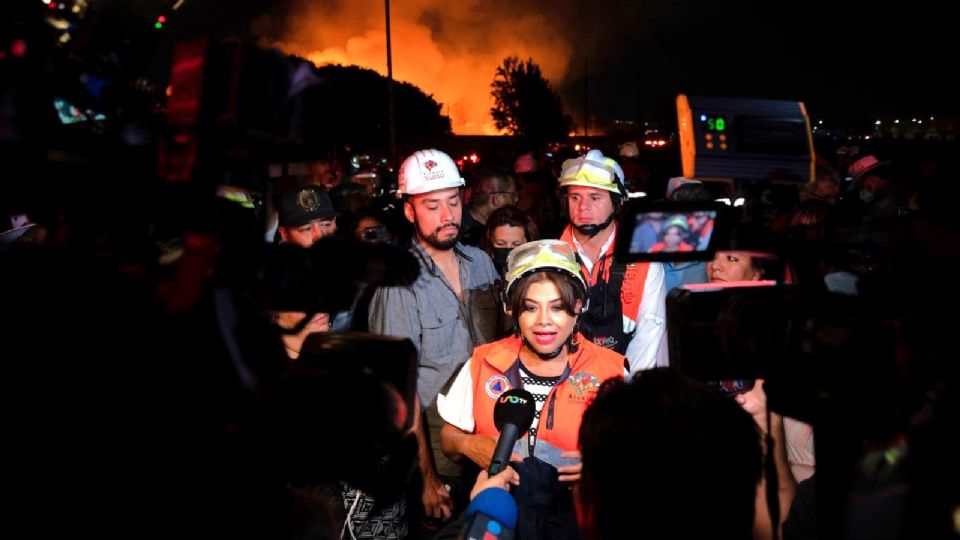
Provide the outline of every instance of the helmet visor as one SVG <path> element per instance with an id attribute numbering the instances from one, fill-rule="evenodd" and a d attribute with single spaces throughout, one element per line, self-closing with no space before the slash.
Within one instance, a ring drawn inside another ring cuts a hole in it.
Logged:
<path id="1" fill-rule="evenodd" d="M 579 263 L 571 246 L 565 242 L 558 240 L 541 240 L 524 244 L 512 250 L 507 259 L 506 288 L 507 295 L 515 283 L 525 276 L 540 270 L 555 270 L 567 273 L 576 278 L 586 290 L 586 284 L 581 273 Z"/>
<path id="2" fill-rule="evenodd" d="M 583 157 L 569 160 L 563 163 L 560 182 L 560 187 L 571 186 L 579 186 L 590 187 L 619 193 L 620 189 L 619 181 L 616 170 L 606 162 L 596 161 Z"/>

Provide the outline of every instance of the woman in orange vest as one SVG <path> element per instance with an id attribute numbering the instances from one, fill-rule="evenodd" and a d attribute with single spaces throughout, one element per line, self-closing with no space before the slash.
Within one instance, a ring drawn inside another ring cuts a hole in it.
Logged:
<path id="1" fill-rule="evenodd" d="M 687 223 L 680 218 L 675 218 L 662 230 L 659 236 L 659 241 L 649 248 L 651 253 L 662 252 L 689 252 L 693 251 L 693 247 L 684 240 L 688 232 Z"/>
<path id="2" fill-rule="evenodd" d="M 526 540 L 538 538 L 580 538 L 570 490 L 579 479 L 581 467 L 577 441 L 582 415 L 603 381 L 625 375 L 625 359 L 622 355 L 594 344 L 582 337 L 578 331 L 580 314 L 586 304 L 586 284 L 572 248 L 563 241 L 543 240 L 525 244 L 514 249 L 509 256 L 503 309 L 514 321 L 514 335 L 476 348 L 471 359 L 462 367 L 448 392 L 438 397 L 438 408 L 446 423 L 441 432 L 442 450 L 455 461 L 467 458 L 483 469 L 489 466 L 498 436 L 493 417 L 494 406 L 502 393 L 513 388 L 523 388 L 535 396 L 537 412 L 527 434 L 514 447 L 513 464 L 521 478 L 514 494 L 519 507 L 518 536 Z"/>

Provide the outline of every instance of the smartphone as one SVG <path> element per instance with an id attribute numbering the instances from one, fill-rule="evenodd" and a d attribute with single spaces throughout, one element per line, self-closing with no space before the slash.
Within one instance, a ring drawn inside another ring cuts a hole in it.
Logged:
<path id="1" fill-rule="evenodd" d="M 381 225 L 379 226 L 365 228 L 362 233 L 363 240 L 371 242 L 385 243 L 389 243 L 389 235 L 386 226 Z"/>

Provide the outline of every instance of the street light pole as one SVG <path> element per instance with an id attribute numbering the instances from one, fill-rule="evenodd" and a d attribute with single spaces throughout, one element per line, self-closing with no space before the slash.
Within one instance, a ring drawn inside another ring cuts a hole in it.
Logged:
<path id="1" fill-rule="evenodd" d="M 387 67 L 388 111 L 389 152 L 391 165 L 395 165 L 397 161 L 396 130 L 394 99 L 392 60 L 391 34 L 390 17 L 390 0 L 385 0 L 386 34 Z"/>
<path id="2" fill-rule="evenodd" d="M 584 59 L 584 139 L 589 137 L 589 83 L 588 60 L 586 56 Z"/>

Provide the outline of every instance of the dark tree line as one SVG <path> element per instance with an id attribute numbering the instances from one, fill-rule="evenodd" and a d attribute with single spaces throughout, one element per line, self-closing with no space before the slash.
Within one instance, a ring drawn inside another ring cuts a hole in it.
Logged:
<path id="1" fill-rule="evenodd" d="M 503 64 L 497 68 L 491 87 L 495 105 L 491 110 L 491 115 L 498 129 L 505 130 L 511 134 L 523 137 L 534 143 L 542 143 L 566 139 L 572 127 L 572 118 L 564 113 L 563 106 L 558 94 L 544 77 L 539 66 L 530 59 L 522 62 L 518 57 L 512 56 L 504 59 Z"/>
<path id="2" fill-rule="evenodd" d="M 335 65 L 320 67 L 315 71 L 321 82 L 304 93 L 302 119 L 305 140 L 329 144 L 365 147 L 385 147 L 388 139 L 387 79 L 374 71 L 360 67 Z M 441 105 L 429 95 L 409 83 L 394 82 L 394 92 L 397 138 L 403 148 L 422 145 L 451 134 L 450 118 L 441 115 Z"/>

